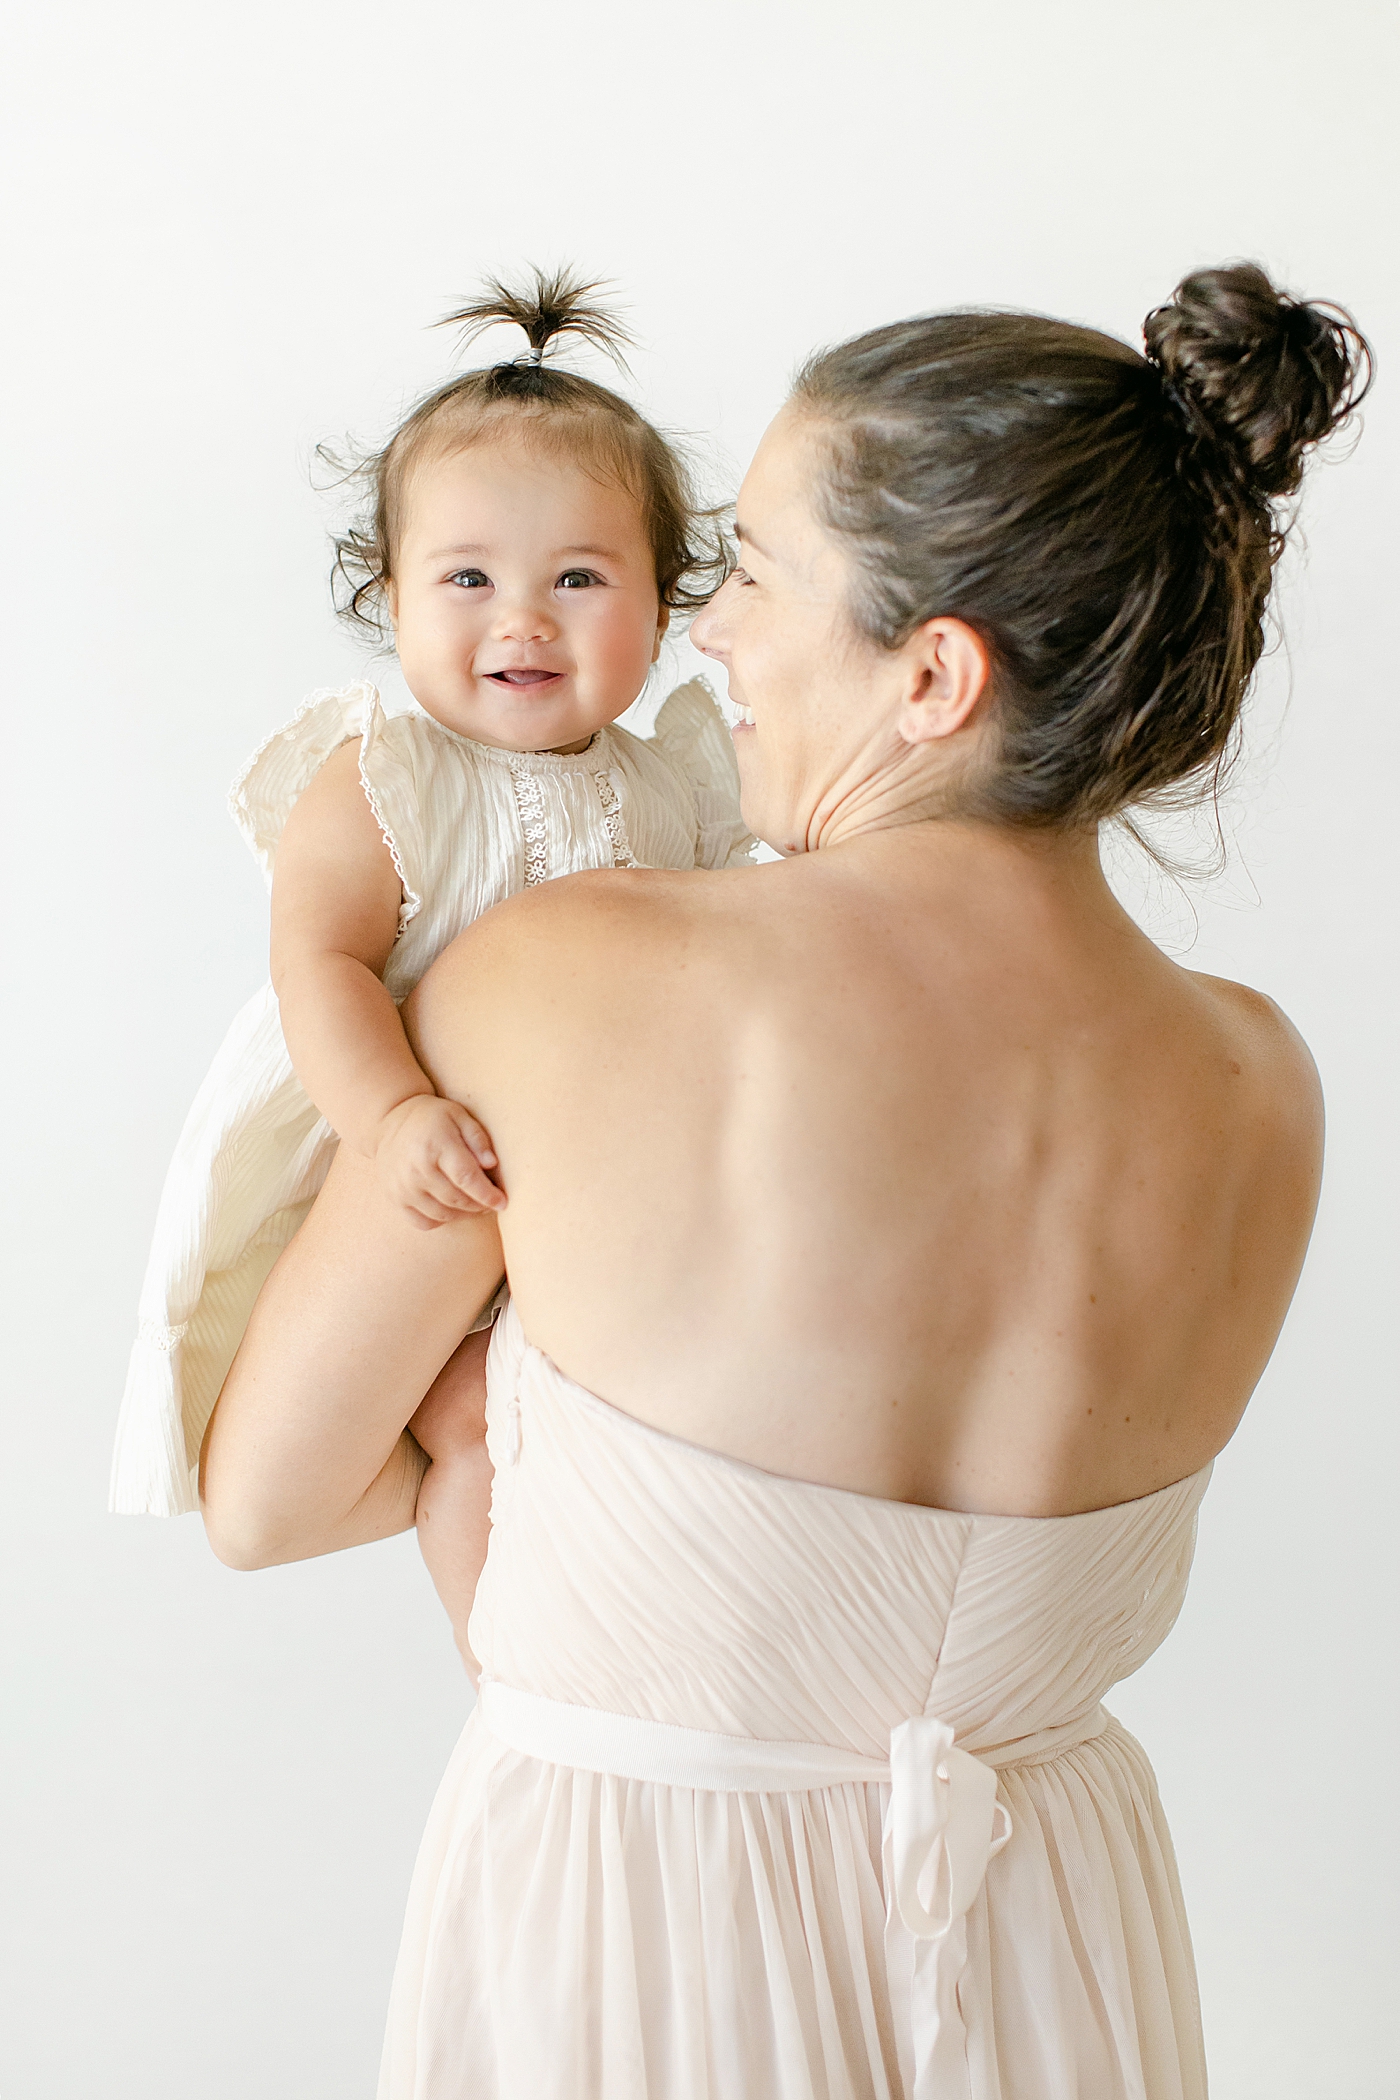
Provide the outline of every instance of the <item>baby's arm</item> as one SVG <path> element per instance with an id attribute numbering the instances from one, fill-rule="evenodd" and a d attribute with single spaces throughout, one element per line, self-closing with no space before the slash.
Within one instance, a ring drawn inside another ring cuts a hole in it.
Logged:
<path id="1" fill-rule="evenodd" d="M 358 746 L 349 743 L 333 754 L 294 805 L 279 846 L 272 893 L 272 977 L 290 1057 L 305 1090 L 345 1143 L 375 1162 L 383 1182 L 419 1225 L 428 1230 L 454 1215 L 502 1207 L 504 1199 L 485 1171 L 496 1164 L 487 1134 L 463 1106 L 439 1098 L 410 1048 L 399 1015 L 380 978 L 397 935 L 402 886 L 359 781 Z"/>

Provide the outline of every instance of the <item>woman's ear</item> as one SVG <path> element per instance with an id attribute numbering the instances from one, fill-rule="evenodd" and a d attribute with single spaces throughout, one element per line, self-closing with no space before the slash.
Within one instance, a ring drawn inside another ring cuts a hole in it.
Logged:
<path id="1" fill-rule="evenodd" d="M 669 629 L 670 617 L 670 608 L 663 604 L 659 609 L 654 647 L 651 661 L 654 665 L 659 659 L 662 643 Z"/>
<path id="2" fill-rule="evenodd" d="M 911 677 L 899 710 L 898 732 L 907 743 L 918 744 L 948 737 L 964 727 L 987 688 L 991 660 L 984 640 L 973 628 L 959 619 L 940 617 L 922 624 L 902 647 Z"/>

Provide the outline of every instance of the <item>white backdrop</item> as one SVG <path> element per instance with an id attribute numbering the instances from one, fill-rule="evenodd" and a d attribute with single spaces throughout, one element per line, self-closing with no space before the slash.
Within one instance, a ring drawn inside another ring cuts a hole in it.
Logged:
<path id="1" fill-rule="evenodd" d="M 1136 333 L 1188 267 L 1255 255 L 1299 289 L 1349 301 L 1385 353 L 1398 339 L 1393 254 L 1397 10 L 1385 0 L 1012 0 L 710 5 L 245 0 L 237 9 L 54 0 L 10 31 L 4 389 L 8 622 L 4 837 L 12 918 L 7 1019 L 3 1489 L 4 1977 L 0 2086 L 6 2100 L 369 2100 L 401 1905 L 418 1831 L 468 1697 L 411 1540 L 254 1578 L 219 1569 L 197 1526 L 104 1516 L 108 1448 L 158 1182 L 186 1105 L 228 1018 L 264 974 L 265 900 L 221 803 L 235 765 L 310 687 L 354 675 L 361 661 L 327 611 L 325 503 L 309 486 L 313 443 L 349 429 L 373 437 L 449 366 L 450 340 L 425 328 L 488 267 L 570 258 L 621 281 L 641 340 L 639 393 L 668 424 L 706 435 L 730 481 L 813 343 L 940 304 L 1019 303 Z M 1283 1343 L 1206 1502 L 1196 1583 L 1174 1639 L 1115 1703 L 1156 1757 L 1194 1921 L 1217 2100 L 1386 2100 L 1400 2092 L 1395 2046 L 1396 1378 L 1393 1370 L 1396 680 L 1389 632 L 1397 421 L 1387 369 L 1353 460 L 1317 472 L 1282 598 L 1288 648 L 1266 667 L 1230 875 L 1189 895 L 1147 884 L 1142 909 L 1179 953 L 1273 991 L 1315 1045 L 1331 1106 L 1330 1168 L 1316 1243 Z"/>

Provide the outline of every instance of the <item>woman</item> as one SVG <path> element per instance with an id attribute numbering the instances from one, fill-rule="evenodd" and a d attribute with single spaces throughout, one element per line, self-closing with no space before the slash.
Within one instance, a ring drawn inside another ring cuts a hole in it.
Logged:
<path id="1" fill-rule="evenodd" d="M 215 1549 L 240 1566 L 325 1552 L 409 1526 L 423 1457 L 404 1426 L 506 1268 L 514 1297 L 491 1350 L 492 1543 L 470 1628 L 484 1688 L 436 1804 L 411 1899 L 380 2091 L 392 2100 L 626 2100 L 1200 2096 L 1206 2087 L 1190 1948 L 1168 1836 L 1144 1753 L 1098 1702 L 1165 1637 L 1183 1595 L 1200 1495 L 1272 1350 L 1304 1256 L 1318 1187 L 1322 1106 L 1307 1050 L 1267 998 L 1169 963 L 1117 907 L 1098 866 L 1097 826 L 1154 793 L 1216 777 L 1255 661 L 1279 533 L 1270 503 L 1296 490 L 1304 453 L 1357 399 L 1365 348 L 1349 327 L 1240 266 L 1193 277 L 1147 322 L 1148 359 L 1094 332 L 1021 315 L 945 315 L 885 329 L 812 359 L 761 446 L 738 501 L 742 564 L 693 631 L 729 672 L 746 819 L 785 859 L 732 874 L 587 876 L 532 891 L 471 929 L 422 983 L 410 1018 L 427 1069 L 493 1131 L 509 1208 L 420 1236 L 401 1223 L 348 1155 L 269 1283 L 210 1430 L 203 1492 Z"/>

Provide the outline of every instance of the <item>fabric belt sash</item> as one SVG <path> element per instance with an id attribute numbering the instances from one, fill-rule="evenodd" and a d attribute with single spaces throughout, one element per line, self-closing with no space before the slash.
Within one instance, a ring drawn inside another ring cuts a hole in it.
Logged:
<path id="1" fill-rule="evenodd" d="M 623 1779 L 704 1791 L 799 1792 L 852 1783 L 877 1783 L 890 1789 L 883 1824 L 883 1876 L 886 1900 L 885 1952 L 904 2086 L 911 2100 L 972 2100 L 966 2029 L 959 2002 L 959 1985 L 967 1959 L 966 1916 L 981 1889 L 989 1862 L 1011 1837 L 1011 1818 L 998 1796 L 997 1766 L 1048 1762 L 1047 1752 L 998 1757 L 996 1766 L 955 1747 L 953 1729 L 933 1715 L 919 1715 L 892 1729 L 888 1762 L 823 1745 L 767 1741 L 700 1731 L 563 1703 L 484 1678 L 476 1708 L 482 1724 L 501 1743 L 542 1761 Z M 1055 1731 L 1054 1756 L 1102 1732 L 1108 1718 L 1098 1707 L 1076 1730 Z"/>

